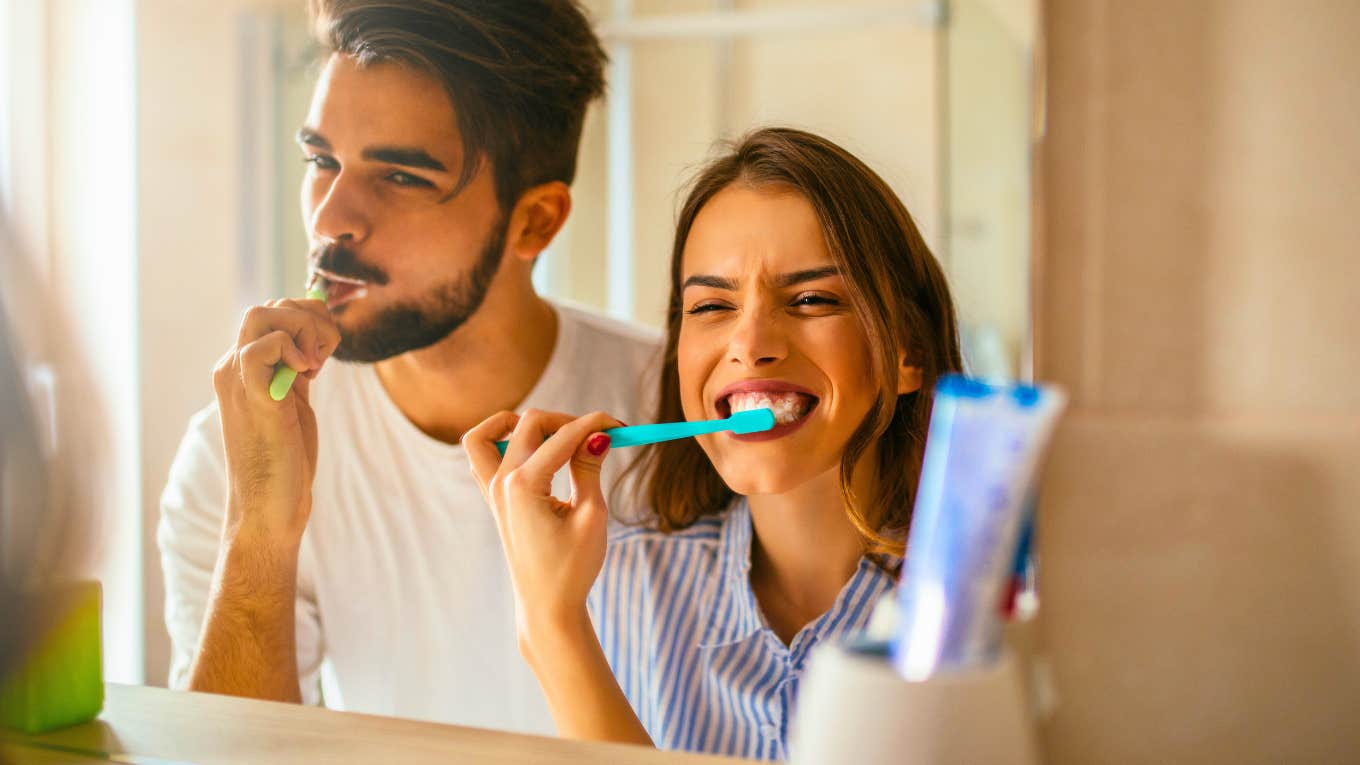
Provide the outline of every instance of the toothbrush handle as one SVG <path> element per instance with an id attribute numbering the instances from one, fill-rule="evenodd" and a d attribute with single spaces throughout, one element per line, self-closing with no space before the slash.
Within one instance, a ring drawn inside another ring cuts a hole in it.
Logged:
<path id="1" fill-rule="evenodd" d="M 643 445 L 684 438 L 720 431 L 726 428 L 726 420 L 706 421 L 650 424 L 615 428 L 604 431 L 611 439 L 611 448 Z"/>
<path id="2" fill-rule="evenodd" d="M 275 371 L 269 386 L 269 393 L 272 400 L 281 401 L 286 397 L 297 376 L 298 372 L 281 362 L 275 365 Z"/>
<path id="3" fill-rule="evenodd" d="M 275 367 L 275 371 L 269 387 L 269 393 L 272 400 L 281 401 L 287 396 L 297 376 L 297 371 L 280 362 Z M 326 293 L 316 288 L 309 288 L 306 295 L 307 299 L 326 301 Z"/>
<path id="4" fill-rule="evenodd" d="M 730 428 L 730 423 L 727 419 L 691 422 L 665 423 L 620 427 L 602 431 L 611 437 L 611 448 L 638 446 L 673 440 L 722 431 Z M 508 444 L 507 440 L 497 442 L 496 446 L 501 456 L 504 456 Z"/>

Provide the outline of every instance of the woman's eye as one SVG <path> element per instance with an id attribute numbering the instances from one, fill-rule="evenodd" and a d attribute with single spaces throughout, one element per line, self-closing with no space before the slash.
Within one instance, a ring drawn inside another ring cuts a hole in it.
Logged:
<path id="1" fill-rule="evenodd" d="M 308 164 L 319 170 L 333 170 L 338 168 L 338 164 L 332 158 L 322 155 L 306 155 L 303 159 L 304 163 Z"/>
<path id="2" fill-rule="evenodd" d="M 793 301 L 792 305 L 797 306 L 832 306 L 839 305 L 840 301 L 835 298 L 830 296 L 812 293 L 805 293 L 800 295 Z"/>
<path id="3" fill-rule="evenodd" d="M 388 175 L 388 179 L 395 184 L 399 186 L 412 186 L 414 187 L 423 186 L 427 187 L 433 184 L 423 179 L 401 171 L 396 171 Z"/>
<path id="4" fill-rule="evenodd" d="M 726 309 L 725 305 L 714 303 L 702 303 L 692 307 L 685 312 L 690 315 L 700 315 Z"/>

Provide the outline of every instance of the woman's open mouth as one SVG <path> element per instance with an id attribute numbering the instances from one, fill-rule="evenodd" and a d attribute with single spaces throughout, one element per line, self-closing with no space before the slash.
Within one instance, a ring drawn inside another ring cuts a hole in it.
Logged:
<path id="1" fill-rule="evenodd" d="M 718 396 L 715 403 L 720 416 L 727 417 L 740 412 L 764 408 L 768 408 L 775 414 L 776 426 L 768 431 L 740 435 L 729 433 L 732 438 L 746 442 L 755 442 L 773 440 L 789 434 L 801 427 L 818 404 L 820 399 L 805 388 L 771 380 L 751 380 L 727 386 Z"/>

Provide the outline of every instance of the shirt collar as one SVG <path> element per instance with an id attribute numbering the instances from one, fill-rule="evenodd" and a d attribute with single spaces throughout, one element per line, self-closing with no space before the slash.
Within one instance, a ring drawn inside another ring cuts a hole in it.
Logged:
<path id="1" fill-rule="evenodd" d="M 753 531 L 750 509 L 745 499 L 738 497 L 730 506 L 723 519 L 719 535 L 716 595 L 709 601 L 708 612 L 699 614 L 708 626 L 701 634 L 699 647 L 718 647 L 744 641 L 766 626 L 749 581 L 751 546 Z M 837 637 L 862 625 L 848 623 L 846 611 L 858 611 L 865 605 L 870 606 L 894 587 L 897 558 L 884 558 L 881 562 L 864 555 L 851 579 L 842 590 L 831 609 L 801 631 L 792 648 L 807 640 L 818 642 L 823 639 Z"/>
<path id="2" fill-rule="evenodd" d="M 745 499 L 738 497 L 725 513 L 719 535 L 716 595 L 710 602 L 709 612 L 701 615 L 709 623 L 699 642 L 700 647 L 715 647 L 742 641 L 764 626 L 753 592 L 749 586 L 750 552 L 752 536 L 750 509 Z"/>

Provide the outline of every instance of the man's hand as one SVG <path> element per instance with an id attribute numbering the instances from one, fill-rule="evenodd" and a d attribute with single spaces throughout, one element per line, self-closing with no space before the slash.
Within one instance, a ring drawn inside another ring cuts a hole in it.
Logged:
<path id="1" fill-rule="evenodd" d="M 212 376 L 223 429 L 228 486 L 227 508 L 201 642 L 191 672 L 189 689 L 285 701 L 299 701 L 294 614 L 298 550 L 309 515 L 318 448 L 316 419 L 308 400 L 309 384 L 340 341 L 339 331 L 321 300 L 283 300 L 250 309 L 245 315 L 236 344 L 219 362 Z M 275 402 L 269 395 L 270 382 L 280 361 L 300 373 L 284 400 Z"/>
<path id="2" fill-rule="evenodd" d="M 242 534 L 257 542 L 293 548 L 299 543 L 310 512 L 311 489 L 318 450 L 316 419 L 308 401 L 309 383 L 339 343 L 339 331 L 322 301 L 315 300 L 281 300 L 247 310 L 235 345 L 219 362 L 212 376 L 223 428 L 230 495 L 224 537 L 230 539 Z M 276 366 L 280 361 L 300 373 L 288 395 L 281 401 L 273 401 L 268 390 Z"/>

